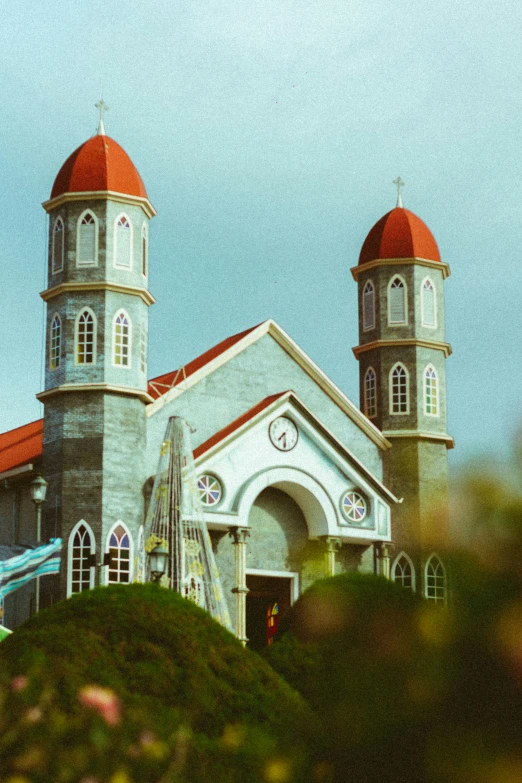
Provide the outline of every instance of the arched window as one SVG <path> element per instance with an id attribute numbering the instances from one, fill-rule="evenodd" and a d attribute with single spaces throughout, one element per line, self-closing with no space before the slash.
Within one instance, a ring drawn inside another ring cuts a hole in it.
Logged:
<path id="1" fill-rule="evenodd" d="M 436 327 L 436 297 L 434 285 L 431 280 L 427 278 L 424 281 L 422 285 L 422 322 L 423 326 L 432 327 Z"/>
<path id="2" fill-rule="evenodd" d="M 130 269 L 132 266 L 132 226 L 130 221 L 126 215 L 122 215 L 116 220 L 115 229 L 114 252 L 115 266 Z"/>
<path id="3" fill-rule="evenodd" d="M 424 372 L 425 404 L 425 414 L 435 416 L 439 415 L 438 386 L 438 379 L 436 371 L 432 365 L 428 365 Z"/>
<path id="4" fill-rule="evenodd" d="M 131 580 L 131 539 L 129 533 L 123 524 L 119 521 L 109 533 L 106 549 L 110 556 L 110 562 L 108 567 L 107 584 L 124 583 L 129 583 Z"/>
<path id="5" fill-rule="evenodd" d="M 409 384 L 408 373 L 405 367 L 401 364 L 396 364 L 392 369 L 390 373 L 390 410 L 391 414 L 407 414 L 409 411 Z"/>
<path id="6" fill-rule="evenodd" d="M 77 364 L 94 364 L 96 360 L 96 325 L 94 313 L 88 308 L 86 308 L 79 313 L 76 320 L 75 339 L 75 355 Z"/>
<path id="7" fill-rule="evenodd" d="M 51 324 L 50 337 L 50 351 L 49 366 L 50 370 L 54 370 L 60 368 L 61 348 L 61 338 L 62 326 L 60 316 L 55 314 Z"/>
<path id="8" fill-rule="evenodd" d="M 147 252 L 148 254 L 147 229 L 146 224 L 143 224 L 142 230 L 141 243 L 142 265 L 142 273 L 145 277 L 147 275 L 148 261 Z"/>
<path id="9" fill-rule="evenodd" d="M 64 224 L 62 218 L 58 217 L 54 223 L 52 237 L 52 273 L 60 272 L 63 268 L 64 262 Z"/>
<path id="10" fill-rule="evenodd" d="M 94 587 L 95 546 L 95 542 L 93 534 L 88 524 L 83 520 L 74 527 L 69 538 L 69 546 L 68 595 L 81 592 Z"/>
<path id="11" fill-rule="evenodd" d="M 401 585 L 405 589 L 411 591 L 415 591 L 415 572 L 413 564 L 411 560 L 405 552 L 401 552 L 396 558 L 392 567 L 392 580 Z"/>
<path id="12" fill-rule="evenodd" d="M 446 573 L 442 562 L 436 554 L 433 554 L 426 563 L 425 572 L 425 594 L 426 598 L 437 603 L 444 603 L 446 599 L 447 586 L 446 585 Z"/>
<path id="13" fill-rule="evenodd" d="M 147 363 L 147 339 L 146 322 L 142 320 L 140 331 L 140 368 L 142 372 L 146 373 Z"/>
<path id="14" fill-rule="evenodd" d="M 97 263 L 98 239 L 97 221 L 93 213 L 89 211 L 82 214 L 78 220 L 77 231 L 77 266 L 95 265 Z"/>
<path id="15" fill-rule="evenodd" d="M 368 418 L 374 418 L 377 414 L 376 382 L 376 375 L 374 370 L 370 367 L 366 372 L 364 379 L 364 407 L 365 413 Z"/>
<path id="16" fill-rule="evenodd" d="M 363 291 L 363 331 L 372 330 L 375 326 L 375 290 L 372 281 L 368 280 Z"/>
<path id="17" fill-rule="evenodd" d="M 390 282 L 388 289 L 388 324 L 406 324 L 406 286 L 404 282 L 400 277 L 396 276 Z"/>
<path id="18" fill-rule="evenodd" d="M 120 366 L 130 367 L 131 355 L 131 325 L 130 318 L 124 310 L 120 310 L 116 315 L 114 319 L 113 334 L 113 365 Z"/>

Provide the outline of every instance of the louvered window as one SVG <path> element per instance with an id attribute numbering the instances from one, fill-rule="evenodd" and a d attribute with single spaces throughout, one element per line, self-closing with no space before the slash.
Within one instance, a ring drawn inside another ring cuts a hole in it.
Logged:
<path id="1" fill-rule="evenodd" d="M 375 417 L 377 415 L 376 392 L 376 376 L 373 368 L 369 368 L 365 374 L 364 385 L 365 414 L 369 418 Z"/>
<path id="2" fill-rule="evenodd" d="M 404 414 L 408 412 L 408 378 L 406 370 L 403 365 L 396 365 L 392 371 L 391 376 L 391 414 Z"/>
<path id="3" fill-rule="evenodd" d="M 389 324 L 399 324 L 406 323 L 406 291 L 405 286 L 401 279 L 397 277 L 392 280 L 392 281 L 388 289 L 389 301 Z"/>
<path id="4" fill-rule="evenodd" d="M 80 266 L 92 265 L 96 264 L 97 246 L 97 227 L 95 217 L 90 213 L 86 213 L 79 221 L 78 232 L 77 264 Z"/>
<path id="5" fill-rule="evenodd" d="M 64 224 L 60 216 L 55 222 L 53 227 L 52 246 L 52 273 L 60 272 L 63 268 L 64 260 Z"/>
<path id="6" fill-rule="evenodd" d="M 365 331 L 373 329 L 375 325 L 375 290 L 372 282 L 368 281 L 364 287 L 363 296 L 363 327 Z"/>
<path id="7" fill-rule="evenodd" d="M 444 567 L 440 559 L 436 555 L 432 555 L 426 566 L 425 575 L 426 581 L 425 590 L 427 599 L 438 603 L 444 603 L 446 599 L 446 576 Z"/>
<path id="8" fill-rule="evenodd" d="M 434 286 L 429 279 L 424 281 L 422 292 L 422 310 L 423 326 L 433 327 L 436 326 L 435 293 Z"/>
<path id="9" fill-rule="evenodd" d="M 84 310 L 78 317 L 76 325 L 76 360 L 77 364 L 91 364 L 95 362 L 95 339 L 96 333 L 94 317 L 92 313 L 88 310 Z"/>
<path id="10" fill-rule="evenodd" d="M 52 371 L 60 367 L 61 347 L 61 333 L 62 329 L 61 320 L 58 314 L 56 314 L 53 319 L 51 327 L 50 342 L 50 357 L 49 366 Z"/>
<path id="11" fill-rule="evenodd" d="M 130 349 L 131 331 L 130 320 L 128 316 L 124 311 L 120 311 L 117 315 L 114 321 L 113 348 L 113 363 L 118 366 L 130 366 Z"/>
<path id="12" fill-rule="evenodd" d="M 116 266 L 130 269 L 132 264 L 132 230 L 130 222 L 126 216 L 122 215 L 117 221 L 116 225 L 115 246 L 115 262 Z"/>
<path id="13" fill-rule="evenodd" d="M 92 535 L 87 526 L 82 524 L 75 532 L 70 551 L 70 577 L 71 593 L 78 593 L 93 587 L 93 572 L 91 555 L 93 542 Z"/>
<path id="14" fill-rule="evenodd" d="M 424 374 L 425 390 L 425 414 L 438 416 L 438 380 L 436 371 L 432 366 L 428 366 L 425 370 Z"/>
<path id="15" fill-rule="evenodd" d="M 111 533 L 109 539 L 109 548 L 110 560 L 107 580 L 108 584 L 121 583 L 130 583 L 130 540 L 129 535 L 125 528 L 120 524 Z"/>

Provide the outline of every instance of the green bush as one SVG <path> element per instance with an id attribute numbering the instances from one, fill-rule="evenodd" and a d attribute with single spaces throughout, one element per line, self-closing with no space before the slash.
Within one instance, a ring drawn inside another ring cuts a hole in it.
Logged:
<path id="1" fill-rule="evenodd" d="M 114 783 L 155 780 L 237 782 L 268 781 L 272 783 L 315 780 L 314 739 L 318 732 L 311 709 L 259 656 L 244 649 L 236 638 L 212 620 L 207 613 L 170 591 L 149 584 L 101 588 L 83 593 L 42 612 L 14 632 L 0 647 L 0 761 L 3 777 L 9 772 L 13 780 L 50 781 L 110 781 Z"/>

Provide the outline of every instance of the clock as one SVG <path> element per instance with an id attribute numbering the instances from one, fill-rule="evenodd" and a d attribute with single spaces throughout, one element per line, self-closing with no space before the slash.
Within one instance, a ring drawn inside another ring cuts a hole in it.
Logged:
<path id="1" fill-rule="evenodd" d="M 280 416 L 271 422 L 269 426 L 269 436 L 272 443 L 276 448 L 282 451 L 289 451 L 294 448 L 298 440 L 298 429 L 292 420 L 284 416 Z"/>

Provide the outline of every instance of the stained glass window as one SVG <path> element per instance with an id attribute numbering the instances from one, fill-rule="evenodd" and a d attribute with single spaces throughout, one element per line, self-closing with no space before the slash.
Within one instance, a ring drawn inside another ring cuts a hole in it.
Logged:
<path id="1" fill-rule="evenodd" d="M 266 624 L 266 637 L 267 645 L 271 645 L 277 632 L 278 622 L 279 607 L 277 602 L 269 605 L 267 609 Z"/>
<path id="2" fill-rule="evenodd" d="M 211 475 L 206 474 L 198 477 L 198 488 L 203 505 L 208 506 L 214 506 L 220 502 L 223 493 L 221 484 L 218 479 Z"/>
<path id="3" fill-rule="evenodd" d="M 437 416 L 438 414 L 438 380 L 436 372 L 432 366 L 428 366 L 425 371 L 424 375 L 425 385 L 425 414 Z"/>
<path id="4" fill-rule="evenodd" d="M 365 331 L 374 328 L 375 324 L 375 290 L 372 282 L 367 280 L 363 293 L 363 327 Z"/>
<path id="5" fill-rule="evenodd" d="M 406 291 L 404 283 L 399 277 L 395 277 L 392 281 L 388 288 L 389 304 L 389 324 L 399 324 L 406 323 Z"/>
<path id="6" fill-rule="evenodd" d="M 86 525 L 82 524 L 75 532 L 70 553 L 71 585 L 71 593 L 78 593 L 93 587 L 93 570 L 91 562 L 91 556 L 93 541 L 92 534 Z"/>
<path id="7" fill-rule="evenodd" d="M 413 572 L 411 562 L 402 554 L 395 563 L 392 576 L 394 581 L 402 586 L 404 589 L 413 591 L 414 587 Z"/>
<path id="8" fill-rule="evenodd" d="M 96 221 L 92 213 L 88 212 L 83 215 L 79 220 L 78 231 L 77 266 L 94 265 L 96 262 L 97 228 Z"/>
<path id="9" fill-rule="evenodd" d="M 60 365 L 61 349 L 61 320 L 58 314 L 56 314 L 53 319 L 51 327 L 50 346 L 50 360 L 49 365 L 51 370 L 58 369 Z"/>
<path id="10" fill-rule="evenodd" d="M 76 358 L 77 364 L 89 364 L 94 363 L 95 357 L 94 351 L 95 347 L 95 324 L 93 314 L 87 309 L 80 313 L 76 323 Z"/>
<path id="11" fill-rule="evenodd" d="M 110 535 L 109 544 L 110 564 L 108 570 L 108 584 L 119 583 L 128 583 L 130 580 L 130 541 L 128 532 L 122 525 L 118 525 Z"/>
<path id="12" fill-rule="evenodd" d="M 424 281 L 422 291 L 422 318 L 424 326 L 434 327 L 436 323 L 435 296 L 435 290 L 431 281 L 428 279 Z"/>
<path id="13" fill-rule="evenodd" d="M 391 374 L 391 413 L 395 414 L 408 413 L 408 383 L 407 372 L 403 365 L 398 364 L 394 367 Z"/>
<path id="14" fill-rule="evenodd" d="M 440 558 L 436 555 L 432 555 L 426 565 L 425 575 L 426 577 L 426 597 L 431 600 L 437 603 L 444 603 L 446 599 L 446 576 L 444 567 Z"/>
<path id="15" fill-rule="evenodd" d="M 347 491 L 343 497 L 342 502 L 342 509 L 345 516 L 351 523 L 357 524 L 363 521 L 367 513 L 367 505 L 365 500 L 362 495 L 354 491 Z"/>
<path id="16" fill-rule="evenodd" d="M 115 241 L 115 264 L 120 267 L 127 268 L 131 268 L 132 264 L 132 231 L 129 219 L 125 215 L 121 215 L 116 224 Z"/>
<path id="17" fill-rule="evenodd" d="M 376 417 L 377 413 L 376 386 L 376 376 L 373 368 L 369 368 L 365 374 L 364 383 L 364 395 L 365 413 L 368 418 Z"/>
<path id="18" fill-rule="evenodd" d="M 124 311 L 120 311 L 116 316 L 114 323 L 113 348 L 113 364 L 120 366 L 130 366 L 130 347 L 131 333 L 130 318 Z"/>
<path id="19" fill-rule="evenodd" d="M 55 273 L 63 269 L 64 257 L 64 224 L 62 218 L 58 217 L 54 224 L 52 242 L 52 272 Z"/>

